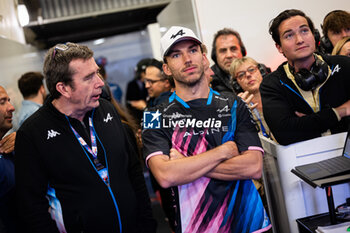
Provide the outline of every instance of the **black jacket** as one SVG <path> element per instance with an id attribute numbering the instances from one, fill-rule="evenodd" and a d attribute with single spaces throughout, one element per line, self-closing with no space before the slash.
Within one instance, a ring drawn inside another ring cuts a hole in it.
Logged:
<path id="1" fill-rule="evenodd" d="M 151 207 L 140 164 L 134 150 L 130 146 L 119 117 L 112 105 L 101 98 L 99 107 L 85 115 L 84 121 L 87 129 L 77 119 L 69 118 L 73 127 L 87 142 L 91 142 L 89 134 L 88 116 L 92 116 L 96 134 L 98 150 L 98 157 L 102 164 L 108 166 L 110 185 L 106 185 L 99 176 L 91 162 L 74 135 L 65 116 L 56 109 L 49 101 L 26 121 L 18 131 L 15 145 L 16 153 L 15 170 L 19 211 L 26 224 L 27 232 L 44 233 L 53 233 L 58 231 L 48 212 L 48 202 L 45 197 L 48 185 L 55 189 L 57 198 L 61 203 L 65 227 L 68 232 L 89 232 L 93 233 L 100 232 L 119 232 L 121 222 L 123 232 L 155 232 L 155 222 L 152 216 Z M 121 221 L 119 221 L 118 209 Z"/>
<path id="2" fill-rule="evenodd" d="M 318 137 L 323 133 L 330 129 L 332 133 L 337 133 L 347 131 L 349 122 L 347 118 L 338 121 L 336 114 L 332 109 L 341 105 L 350 99 L 350 58 L 343 56 L 327 56 L 323 58 L 332 70 L 332 74 L 323 86 L 319 89 L 320 107 L 320 111 L 315 112 L 302 97 L 296 86 L 287 76 L 283 67 L 284 63 L 279 66 L 277 70 L 271 73 L 264 78 L 260 87 L 260 91 L 262 99 L 264 116 L 267 123 L 275 138 L 280 144 L 285 145 Z M 306 114 L 303 118 L 296 116 L 295 111 Z"/>
<path id="3" fill-rule="evenodd" d="M 215 64 L 210 68 L 213 70 L 214 74 L 212 77 L 211 85 L 212 89 L 216 91 L 221 93 L 223 93 L 221 92 L 233 94 L 231 93 L 236 93 L 236 94 L 243 91 L 239 85 L 240 84 L 236 83 L 237 87 L 235 88 L 236 90 L 233 89 L 232 84 L 230 84 L 230 75 L 228 74 L 224 71 L 216 64 Z"/>

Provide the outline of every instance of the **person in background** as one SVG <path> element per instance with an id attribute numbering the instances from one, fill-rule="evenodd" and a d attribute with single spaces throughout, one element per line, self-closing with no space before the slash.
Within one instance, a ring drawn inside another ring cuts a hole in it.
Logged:
<path id="1" fill-rule="evenodd" d="M 15 233 L 15 222 L 16 218 L 15 207 L 15 183 L 14 158 L 14 154 L 9 152 L 0 152 L 0 232 L 5 233 Z M 2 140 L 7 132 L 12 128 L 12 114 L 15 110 L 13 106 L 10 102 L 10 99 L 4 87 L 0 86 L 0 140 Z"/>
<path id="2" fill-rule="evenodd" d="M 167 102 L 150 109 L 145 114 L 142 134 L 144 147 L 144 156 L 147 164 L 160 185 L 168 189 L 171 202 L 169 206 L 171 213 L 169 221 L 175 233 L 183 232 L 264 232 L 271 228 L 270 222 L 257 191 L 250 178 L 261 178 L 262 164 L 262 150 L 256 129 L 253 124 L 246 104 L 239 98 L 233 95 L 222 95 L 209 88 L 208 81 L 205 72 L 208 61 L 200 46 L 201 42 L 192 30 L 183 27 L 173 26 L 164 35 L 161 39 L 162 56 L 164 61 L 163 68 L 165 74 L 174 78 L 175 90 Z"/>
<path id="3" fill-rule="evenodd" d="M 346 132 L 349 127 L 350 103 L 350 59 L 344 56 L 322 56 L 315 54 L 316 48 L 315 49 L 314 26 L 310 18 L 301 11 L 294 9 L 282 11 L 276 18 L 271 21 L 269 31 L 275 43 L 277 50 L 285 56 L 287 61 L 281 64 L 276 70 L 264 78 L 260 86 L 260 93 L 262 99 L 264 118 L 278 144 L 286 145 L 318 137 L 332 133 Z"/>
<path id="4" fill-rule="evenodd" d="M 263 78 L 258 68 L 258 63 L 252 58 L 248 57 L 244 57 L 239 59 L 235 59 L 231 64 L 230 69 L 230 73 L 233 79 L 237 81 L 244 91 L 238 94 L 248 105 L 250 108 L 254 119 L 256 123 L 259 127 L 259 134 L 260 134 L 267 138 L 273 139 L 272 135 L 267 125 L 263 116 L 263 108 L 259 88 Z M 264 189 L 263 179 L 261 178 L 253 181 L 261 197 L 264 204 L 265 209 L 268 209 L 267 201 Z"/>
<path id="5" fill-rule="evenodd" d="M 134 149 L 130 144 L 123 128 L 120 118 L 112 104 L 100 97 L 104 83 L 99 74 L 99 68 L 95 62 L 92 51 L 86 46 L 73 43 L 58 44 L 49 49 L 45 57 L 43 70 L 50 97 L 39 110 L 26 120 L 17 132 L 15 148 L 16 152 L 15 171 L 18 211 L 28 232 L 42 233 L 71 232 L 84 232 L 89 233 L 102 232 L 106 233 L 125 232 L 155 232 L 156 224 L 153 218 L 148 194 L 141 167 Z M 49 199 L 45 198 L 48 193 Z"/>
<path id="6" fill-rule="evenodd" d="M 211 68 L 214 73 L 212 77 L 211 85 L 214 91 L 222 92 L 233 93 L 237 94 L 243 91 L 239 84 L 234 80 L 230 82 L 231 79 L 229 71 L 232 61 L 237 58 L 241 58 L 246 56 L 247 52 L 240 35 L 237 31 L 229 28 L 225 28 L 218 31 L 214 36 L 212 47 L 211 57 L 215 64 Z M 263 64 L 259 64 L 259 69 L 263 76 L 272 71 L 268 68 Z"/>
<path id="7" fill-rule="evenodd" d="M 148 96 L 147 90 L 145 87 L 144 79 L 145 75 L 145 71 L 149 63 L 152 59 L 150 58 L 146 58 L 141 60 L 137 63 L 135 70 L 135 78 L 131 81 L 129 82 L 127 86 L 126 97 L 126 105 L 129 112 L 136 120 L 138 125 L 140 125 L 143 113 L 143 111 L 147 104 L 146 105 L 146 100 Z"/>
<path id="8" fill-rule="evenodd" d="M 235 58 L 241 58 L 246 55 L 246 50 L 244 45 L 238 32 L 232 29 L 228 28 L 223 29 L 218 31 L 214 36 L 212 47 L 211 57 L 215 64 L 211 68 L 215 74 L 212 77 L 211 85 L 213 89 L 219 92 L 238 93 L 243 90 L 238 86 L 234 86 L 229 83 L 231 78 L 229 73 L 230 65 Z"/>
<path id="9" fill-rule="evenodd" d="M 172 78 L 173 77 L 166 76 L 163 71 L 162 67 L 163 63 L 155 59 L 152 59 L 147 67 L 145 71 L 145 76 L 144 81 L 146 89 L 147 89 L 149 98 L 147 102 L 147 107 L 153 107 L 163 102 L 168 98 L 169 98 L 172 93 L 172 89 L 174 88 L 174 82 Z"/>
<path id="10" fill-rule="evenodd" d="M 348 37 L 346 37 L 339 41 L 338 42 L 335 46 L 332 52 L 332 55 L 341 55 L 350 57 L 350 36 Z"/>
<path id="11" fill-rule="evenodd" d="M 252 58 L 248 57 L 244 57 L 239 59 L 235 59 L 231 64 L 230 68 L 230 72 L 232 79 L 237 81 L 242 88 L 244 92 L 238 93 L 238 97 L 239 96 L 247 103 L 251 110 L 254 118 L 256 122 L 260 129 L 260 133 L 264 136 L 272 139 L 272 136 L 263 116 L 263 107 L 259 88 L 263 78 L 258 68 L 258 63 Z"/>
<path id="12" fill-rule="evenodd" d="M 39 72 L 28 72 L 23 74 L 18 81 L 18 87 L 24 99 L 21 106 L 19 113 L 18 122 L 18 126 L 20 127 L 24 121 L 42 106 L 46 97 L 46 91 L 43 82 L 44 76 Z"/>
<path id="13" fill-rule="evenodd" d="M 348 11 L 340 10 L 336 10 L 329 12 L 325 17 L 321 26 L 323 34 L 323 36 L 320 41 L 320 48 L 321 52 L 328 54 L 332 54 L 331 53 L 334 47 L 337 43 L 339 41 L 345 37 L 350 36 L 350 14 Z"/>
<path id="14" fill-rule="evenodd" d="M 99 72 L 101 76 L 105 82 L 105 86 L 108 86 L 110 91 L 110 92 L 115 100 L 120 104 L 122 100 L 123 93 L 121 88 L 117 83 L 113 83 L 109 81 L 108 80 L 108 76 L 105 68 L 108 62 L 107 63 L 107 58 L 106 58 L 102 56 L 96 59 L 96 64 L 100 67 L 100 71 Z"/>

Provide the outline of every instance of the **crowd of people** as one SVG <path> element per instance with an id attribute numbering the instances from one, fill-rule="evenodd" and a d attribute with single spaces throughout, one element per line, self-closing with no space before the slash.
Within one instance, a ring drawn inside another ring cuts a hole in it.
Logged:
<path id="1" fill-rule="evenodd" d="M 114 96 L 105 74 L 105 62 L 94 59 L 92 50 L 86 46 L 74 43 L 57 44 L 48 50 L 44 59 L 43 72 L 27 72 L 18 79 L 18 86 L 24 99 L 19 110 L 18 125 L 14 127 L 12 121 L 14 109 L 5 88 L 0 85 L 0 232 L 8 233 L 19 232 L 156 232 L 157 223 L 152 214 L 151 204 L 143 173 L 146 168 L 151 172 L 153 189 L 160 194 L 163 209 L 172 232 L 273 232 L 262 179 L 263 149 L 259 137 L 266 137 L 282 145 L 286 145 L 326 135 L 349 131 L 350 120 L 350 13 L 342 10 L 333 11 L 326 15 L 322 24 L 323 36 L 318 42 L 312 20 L 300 10 L 290 9 L 280 13 L 270 21 L 269 30 L 277 49 L 287 59 L 275 71 L 248 56 L 240 34 L 231 28 L 220 29 L 213 37 L 211 57 L 215 65 L 210 67 L 206 47 L 190 28 L 173 26 L 163 35 L 160 42 L 163 61 L 147 57 L 136 64 L 135 77 L 127 86 L 125 108 L 121 105 L 119 97 Z"/>

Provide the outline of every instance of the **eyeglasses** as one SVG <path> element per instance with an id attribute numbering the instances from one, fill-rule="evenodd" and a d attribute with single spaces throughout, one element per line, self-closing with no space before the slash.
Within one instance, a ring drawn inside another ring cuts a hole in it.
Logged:
<path id="1" fill-rule="evenodd" d="M 160 81 L 164 81 L 165 79 L 154 80 L 148 79 L 145 78 L 144 81 L 145 84 L 153 85 L 155 83 Z"/>
<path id="2" fill-rule="evenodd" d="M 53 54 L 53 58 L 54 58 L 58 50 L 63 51 L 65 51 L 69 49 L 69 46 L 66 44 L 58 44 L 54 47 Z"/>
<path id="3" fill-rule="evenodd" d="M 237 79 L 242 80 L 244 78 L 246 78 L 247 74 L 248 71 L 250 74 L 254 74 L 258 69 L 258 67 L 256 66 L 253 66 L 249 67 L 246 71 L 242 71 L 237 73 L 236 76 Z"/>

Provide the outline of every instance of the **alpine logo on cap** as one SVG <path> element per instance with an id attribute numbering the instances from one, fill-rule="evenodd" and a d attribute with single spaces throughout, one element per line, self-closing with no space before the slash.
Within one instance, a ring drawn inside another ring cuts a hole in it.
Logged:
<path id="1" fill-rule="evenodd" d="M 185 31 L 184 33 L 182 29 L 180 30 L 175 34 L 171 34 L 173 35 L 169 38 L 171 39 L 175 39 L 177 36 L 181 36 L 185 34 Z"/>

